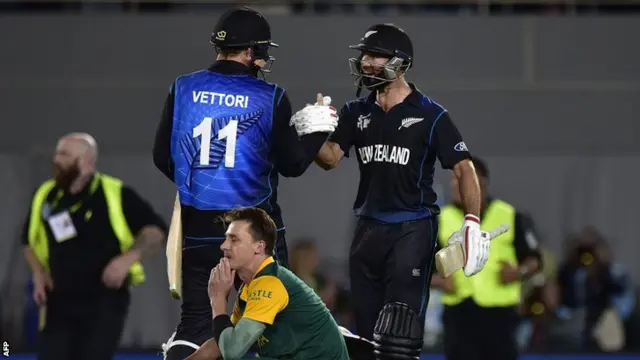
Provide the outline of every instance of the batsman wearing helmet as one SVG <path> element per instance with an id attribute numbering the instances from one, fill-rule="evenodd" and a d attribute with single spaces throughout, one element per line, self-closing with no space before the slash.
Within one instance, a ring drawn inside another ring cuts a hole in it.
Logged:
<path id="1" fill-rule="evenodd" d="M 265 210 L 277 225 L 277 238 L 273 257 L 283 266 L 287 267 L 287 253 L 284 235 L 284 226 L 277 200 L 278 176 L 295 177 L 302 175 L 316 156 L 328 136 L 337 126 L 337 115 L 335 109 L 324 107 L 305 119 L 302 127 L 291 126 L 292 108 L 284 88 L 257 78 L 259 74 L 268 73 L 274 58 L 269 55 L 269 50 L 277 46 L 271 39 L 271 31 L 267 20 L 259 13 L 248 8 L 228 10 L 219 20 L 211 36 L 211 41 L 217 53 L 216 61 L 207 69 L 180 76 L 174 82 L 166 99 L 161 122 L 157 130 L 153 154 L 154 163 L 178 188 L 182 226 L 182 294 L 181 319 L 176 331 L 164 347 L 166 359 L 172 360 L 185 358 L 213 335 L 212 313 L 206 290 L 210 271 L 222 256 L 220 245 L 225 240 L 225 226 L 218 219 L 229 210 L 244 207 L 255 207 Z"/>
<path id="2" fill-rule="evenodd" d="M 469 151 L 446 109 L 419 91 L 414 84 L 407 82 L 406 75 L 414 62 L 413 44 L 405 31 L 392 24 L 378 24 L 367 29 L 359 44 L 350 47 L 361 53 L 350 61 L 351 73 L 355 76 L 358 93 L 363 89 L 370 90 L 370 95 L 346 103 L 341 109 L 338 128 L 323 147 L 317 159 L 318 164 L 327 170 L 336 167 L 354 146 L 360 170 L 360 181 L 354 208 L 358 221 L 350 252 L 350 280 L 353 299 L 357 335 L 372 340 L 375 359 L 418 359 L 422 347 L 425 310 L 428 299 L 431 273 L 438 233 L 436 195 L 432 187 L 435 163 L 438 158 L 442 167 L 451 170 L 458 181 L 465 213 L 459 236 L 450 238 L 450 243 L 461 242 L 467 256 L 463 272 L 469 277 L 482 269 L 488 257 L 489 240 L 482 235 L 479 218 L 481 198 L 478 180 Z M 359 351 L 349 351 L 353 358 L 368 349 L 364 345 Z M 319 102 L 307 108 L 327 107 L 325 102 Z M 371 352 L 362 354 L 363 359 L 372 358 Z"/>

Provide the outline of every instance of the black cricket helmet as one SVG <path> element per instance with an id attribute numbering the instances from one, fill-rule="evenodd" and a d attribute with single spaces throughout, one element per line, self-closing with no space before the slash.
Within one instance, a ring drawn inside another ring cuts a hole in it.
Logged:
<path id="1" fill-rule="evenodd" d="M 377 24 L 369 28 L 361 39 L 359 44 L 350 46 L 350 48 L 361 52 L 359 57 L 349 59 L 350 70 L 352 75 L 356 77 L 355 86 L 358 86 L 358 94 L 363 87 L 369 90 L 382 88 L 392 81 L 396 79 L 398 71 L 405 74 L 412 65 L 413 61 L 413 46 L 411 40 L 404 30 L 393 24 L 386 23 L 384 24 Z M 380 57 L 385 57 L 389 59 L 379 72 L 372 74 L 365 73 L 362 68 L 362 61 L 364 54 L 370 54 Z"/>
<path id="2" fill-rule="evenodd" d="M 271 67 L 275 58 L 268 54 L 268 50 L 272 47 L 277 47 L 279 46 L 271 41 L 271 30 L 269 24 L 263 15 L 256 11 L 247 7 L 243 7 L 230 10 L 224 13 L 218 21 L 211 35 L 210 43 L 215 46 L 217 52 L 232 50 L 252 49 L 255 60 L 262 60 L 266 63 L 259 70 L 265 72 L 270 72 Z M 259 67 L 254 64 L 253 67 Z"/>

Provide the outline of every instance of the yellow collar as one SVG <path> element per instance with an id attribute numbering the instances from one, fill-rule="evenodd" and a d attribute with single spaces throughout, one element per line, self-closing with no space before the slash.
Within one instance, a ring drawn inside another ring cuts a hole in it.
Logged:
<path id="1" fill-rule="evenodd" d="M 275 261 L 271 255 L 264 260 L 258 268 L 255 274 L 254 275 L 258 273 L 262 270 L 268 265 L 274 262 Z"/>
<path id="2" fill-rule="evenodd" d="M 275 261 L 271 255 L 264 260 L 258 268 L 253 277 L 251 281 L 255 278 L 256 275 L 268 265 L 274 262 L 276 262 Z M 240 298 L 246 301 L 248 288 L 249 283 L 243 283 L 240 288 Z"/>

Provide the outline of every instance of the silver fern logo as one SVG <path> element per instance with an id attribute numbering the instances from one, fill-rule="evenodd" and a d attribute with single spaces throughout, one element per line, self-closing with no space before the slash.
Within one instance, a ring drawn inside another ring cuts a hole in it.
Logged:
<path id="1" fill-rule="evenodd" d="M 419 118 L 409 117 L 411 118 L 406 118 L 401 121 L 401 124 L 398 129 L 399 130 L 404 127 L 405 128 L 407 128 L 414 124 L 415 124 L 424 120 L 424 118 Z"/>

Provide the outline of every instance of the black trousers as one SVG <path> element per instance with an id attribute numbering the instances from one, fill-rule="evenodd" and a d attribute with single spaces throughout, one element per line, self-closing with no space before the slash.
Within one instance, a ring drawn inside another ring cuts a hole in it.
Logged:
<path id="1" fill-rule="evenodd" d="M 443 314 L 444 332 L 444 351 L 447 360 L 516 360 L 518 356 L 516 333 L 519 318 L 515 308 L 481 308 L 471 300 L 467 300 L 456 306 L 446 306 Z"/>
<path id="2" fill-rule="evenodd" d="M 199 346 L 207 340 L 213 337 L 212 312 L 207 290 L 210 273 L 224 255 L 220 248 L 221 242 L 214 242 L 192 241 L 185 239 L 183 250 L 182 269 L 182 281 L 183 299 L 181 307 L 181 318 L 176 330 L 175 340 L 183 340 Z M 288 267 L 288 254 L 284 231 L 279 231 L 274 258 L 282 265 Z M 182 360 L 196 350 L 186 346 L 172 346 L 167 353 L 167 360 Z"/>
<path id="3" fill-rule="evenodd" d="M 38 360 L 111 360 L 115 354 L 123 331 L 130 301 L 129 291 L 120 293 L 103 296 L 82 302 L 74 301 L 64 301 L 54 295 L 49 297 L 46 309 L 46 321 L 45 326 L 39 336 L 37 354 Z"/>
<path id="4" fill-rule="evenodd" d="M 421 325 L 424 324 L 425 313 L 429 295 L 429 285 L 431 278 L 433 260 L 438 230 L 436 219 L 430 218 L 394 224 L 384 224 L 373 220 L 361 218 L 357 223 L 354 240 L 351 246 L 349 262 L 352 303 L 354 308 L 356 332 L 361 336 L 368 339 L 373 339 L 373 330 L 382 307 L 388 302 L 400 302 L 408 304 L 419 316 Z"/>

